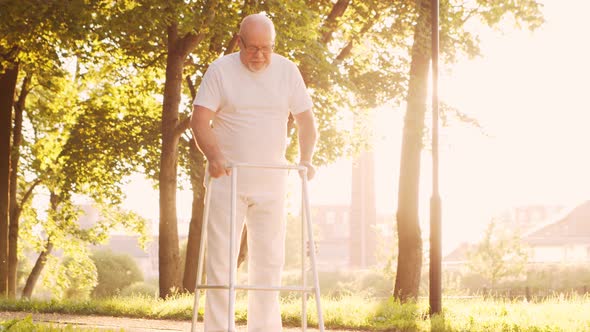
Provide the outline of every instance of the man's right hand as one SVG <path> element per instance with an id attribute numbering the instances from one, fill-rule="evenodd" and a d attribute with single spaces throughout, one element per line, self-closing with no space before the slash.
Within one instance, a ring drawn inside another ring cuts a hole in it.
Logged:
<path id="1" fill-rule="evenodd" d="M 227 164 L 225 160 L 223 159 L 220 159 L 216 160 L 210 160 L 208 164 L 208 169 L 209 173 L 212 178 L 218 178 L 222 176 L 228 175 L 228 177 L 231 173 L 231 169 L 227 168 Z"/>

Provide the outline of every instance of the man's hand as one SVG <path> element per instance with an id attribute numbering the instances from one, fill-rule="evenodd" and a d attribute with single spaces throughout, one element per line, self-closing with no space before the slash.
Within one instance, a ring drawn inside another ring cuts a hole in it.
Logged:
<path id="1" fill-rule="evenodd" d="M 308 180 L 312 180 L 314 177 L 316 172 L 315 168 L 311 162 L 307 161 L 300 161 L 299 164 L 301 166 L 305 166 L 307 169 L 307 178 Z M 301 170 L 300 172 L 300 176 L 303 176 L 303 174 Z"/>
<path id="2" fill-rule="evenodd" d="M 209 173 L 212 178 L 218 178 L 222 176 L 227 175 L 229 176 L 231 173 L 231 169 L 226 167 L 226 161 L 223 159 L 218 159 L 216 160 L 210 160 L 208 163 L 208 169 Z"/>

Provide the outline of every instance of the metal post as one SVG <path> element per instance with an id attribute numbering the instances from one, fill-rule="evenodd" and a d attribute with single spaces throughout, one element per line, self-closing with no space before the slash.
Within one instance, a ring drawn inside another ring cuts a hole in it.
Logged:
<path id="1" fill-rule="evenodd" d="M 441 199 L 439 193 L 439 180 L 438 131 L 439 104 L 438 97 L 438 86 L 439 26 L 439 0 L 431 0 L 432 56 L 432 143 L 432 194 L 430 204 L 430 268 L 429 272 L 430 282 L 430 290 L 429 294 L 430 310 L 430 315 L 439 314 L 441 311 L 441 242 Z"/>
<path id="2" fill-rule="evenodd" d="M 302 194 L 304 199 L 306 226 L 307 224 L 307 231 L 311 266 L 314 279 L 314 286 L 318 319 L 318 326 L 320 331 L 323 332 L 324 330 L 324 325 L 323 314 L 321 308 L 321 303 L 319 283 L 316 260 L 315 251 L 315 243 L 313 237 L 313 227 L 311 221 L 311 212 L 307 181 L 307 170 L 304 170 L 302 177 L 302 190 L 303 188 Z"/>
<path id="3" fill-rule="evenodd" d="M 302 287 L 307 289 L 306 267 L 306 247 L 305 243 L 306 241 L 305 237 L 306 231 L 305 205 L 305 199 L 303 195 L 303 178 L 302 181 L 302 189 L 301 212 L 301 265 Z M 307 331 L 307 292 L 302 292 L 301 295 L 302 296 L 301 301 L 302 301 L 301 320 L 302 331 Z"/>
<path id="4" fill-rule="evenodd" d="M 236 263 L 234 263 L 234 250 L 236 215 L 237 193 L 237 173 L 238 167 L 234 165 L 231 168 L 231 197 L 230 231 L 229 258 L 229 272 L 228 293 L 229 299 L 228 304 L 228 332 L 235 324 L 235 315 L 234 310 L 235 290 L 234 273 L 237 268 Z"/>
<path id="5" fill-rule="evenodd" d="M 198 263 L 196 283 L 195 288 L 195 297 L 193 311 L 193 317 L 191 327 L 191 332 L 196 332 L 197 323 L 198 319 L 198 310 L 200 293 L 199 289 L 199 285 L 201 285 L 202 279 L 203 268 L 205 248 L 205 244 L 207 237 L 206 235 L 208 222 L 210 200 L 211 196 L 211 186 L 212 178 L 209 177 L 206 181 L 207 182 L 204 206 L 202 222 L 201 229 L 201 238 L 200 242 Z"/>

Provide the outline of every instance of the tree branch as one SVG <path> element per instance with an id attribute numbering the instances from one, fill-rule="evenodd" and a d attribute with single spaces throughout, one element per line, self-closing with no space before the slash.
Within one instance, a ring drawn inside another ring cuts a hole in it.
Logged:
<path id="1" fill-rule="evenodd" d="M 152 66 L 166 55 L 169 52 L 164 51 L 160 53 L 155 57 L 155 58 L 146 64 L 144 65 L 139 64 L 135 64 L 136 67 L 142 69 L 146 69 L 151 67 Z"/>
<path id="2" fill-rule="evenodd" d="M 350 55 L 353 47 L 354 42 L 355 42 L 362 38 L 375 24 L 379 19 L 381 15 L 378 11 L 373 19 L 368 20 L 363 26 L 359 32 L 359 33 L 352 37 L 351 39 L 344 48 L 342 48 L 338 55 L 335 59 L 333 63 L 337 64 L 341 62 Z"/>
<path id="3" fill-rule="evenodd" d="M 185 36 L 180 40 L 178 45 L 182 55 L 187 56 L 204 38 L 206 33 L 200 32 L 198 34 L 190 33 Z M 215 8 L 219 2 L 218 0 L 209 0 L 206 5 L 206 11 L 207 15 L 202 25 L 197 29 L 202 31 L 204 26 L 210 26 L 215 18 Z"/>
<path id="4" fill-rule="evenodd" d="M 333 34 L 337 27 L 338 20 L 345 12 L 347 8 L 350 3 L 350 0 L 338 0 L 333 6 L 331 11 L 326 19 L 322 28 L 323 32 L 321 41 L 325 44 L 330 42 Z"/>
<path id="5" fill-rule="evenodd" d="M 30 73 L 27 73 L 23 80 L 20 93 L 18 97 L 17 101 L 14 105 L 14 107 L 17 111 L 22 112 L 24 109 L 26 98 L 31 89 L 30 85 L 32 76 Z"/>
<path id="6" fill-rule="evenodd" d="M 37 178 L 31 185 L 27 191 L 25 193 L 19 205 L 18 204 L 19 208 L 23 206 L 32 194 L 33 191 L 36 186 L 42 182 L 42 178 Z"/>
<path id="7" fill-rule="evenodd" d="M 192 99 L 194 100 L 196 96 L 196 90 L 193 82 L 190 77 L 190 76 L 187 75 L 185 79 L 186 79 L 187 83 Z"/>
<path id="8" fill-rule="evenodd" d="M 190 123 L 191 115 L 187 116 L 180 121 L 179 122 L 175 129 L 175 136 L 176 134 L 179 138 L 186 130 L 188 130 L 190 126 Z"/>

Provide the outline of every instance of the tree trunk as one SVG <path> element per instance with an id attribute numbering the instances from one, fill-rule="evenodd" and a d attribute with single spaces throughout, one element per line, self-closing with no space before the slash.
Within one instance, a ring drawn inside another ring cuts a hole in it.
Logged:
<path id="1" fill-rule="evenodd" d="M 203 185 L 204 177 L 204 157 L 197 147 L 195 141 L 191 139 L 190 146 L 190 172 L 193 196 L 191 219 L 188 236 L 183 282 L 183 290 L 193 292 L 196 282 L 201 235 L 202 229 L 202 222 L 204 203 L 204 197 L 205 189 Z"/>
<path id="2" fill-rule="evenodd" d="M 22 121 L 26 98 L 28 94 L 31 77 L 30 75 L 26 75 L 23 81 L 20 94 L 16 103 L 15 108 L 13 136 L 11 152 L 10 195 L 10 213 L 8 261 L 8 298 L 16 298 L 18 254 L 17 256 L 20 209 L 16 198 L 17 190 L 18 168 L 20 153 L 20 148 L 22 140 Z"/>
<path id="3" fill-rule="evenodd" d="M 419 190 L 420 164 L 427 94 L 427 79 L 430 59 L 428 46 L 429 28 L 429 1 L 418 1 L 418 22 L 415 29 L 407 102 L 407 108 L 404 123 L 400 168 L 397 219 L 399 253 L 394 292 L 394 296 L 402 301 L 417 298 L 419 289 L 422 261 L 422 242 L 419 221 Z"/>
<path id="4" fill-rule="evenodd" d="M 49 238 L 45 247 L 45 250 L 41 252 L 33 268 L 26 281 L 25 287 L 22 292 L 22 298 L 30 299 L 35 286 L 38 280 L 45 265 L 48 256 L 51 252 L 53 247 L 53 243 L 52 243 L 50 238 Z"/>
<path id="5" fill-rule="evenodd" d="M 8 288 L 8 235 L 9 219 L 10 197 L 10 159 L 11 155 L 10 144 L 10 134 L 12 130 L 12 111 L 14 100 L 14 96 L 18 72 L 18 63 L 10 67 L 5 69 L 0 66 L 0 151 L 0 297 L 6 296 Z"/>
<path id="6" fill-rule="evenodd" d="M 179 108 L 181 91 L 183 64 L 186 57 L 175 48 L 175 41 L 169 41 L 164 92 L 162 120 L 162 143 L 159 180 L 160 202 L 159 247 L 159 285 L 160 297 L 164 298 L 172 294 L 174 290 L 179 291 L 181 286 L 180 277 L 179 242 L 177 228 L 176 193 L 177 181 L 177 166 L 179 137 L 176 133 L 176 127 L 179 122 Z"/>

